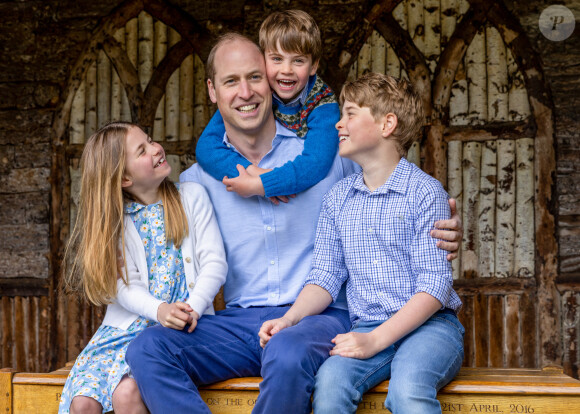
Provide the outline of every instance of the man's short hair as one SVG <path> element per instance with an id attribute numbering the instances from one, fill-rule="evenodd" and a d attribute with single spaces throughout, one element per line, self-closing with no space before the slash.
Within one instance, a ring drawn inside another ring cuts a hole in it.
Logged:
<path id="1" fill-rule="evenodd" d="M 340 96 L 340 105 L 344 104 L 344 101 L 350 101 L 361 107 L 368 107 L 376 122 L 389 113 L 397 115 L 397 126 L 391 135 L 395 140 L 400 155 L 404 157 L 413 143 L 419 136 L 425 120 L 422 102 L 420 96 L 409 81 L 388 75 L 370 72 L 353 81 L 349 81 L 344 84 Z"/>
<path id="2" fill-rule="evenodd" d="M 271 13 L 263 22 L 259 31 L 259 44 L 262 51 L 276 51 L 278 44 L 283 51 L 291 53 L 297 53 L 310 56 L 313 62 L 318 62 L 322 54 L 322 44 L 320 31 L 314 19 L 307 13 L 301 10 L 285 10 Z"/>
<path id="3" fill-rule="evenodd" d="M 259 46 L 253 41 L 248 37 L 238 33 L 234 32 L 230 32 L 222 35 L 218 37 L 211 50 L 208 56 L 206 64 L 206 75 L 213 83 L 215 80 L 215 75 L 216 71 L 215 64 L 215 56 L 218 50 L 223 44 L 228 43 L 235 41 L 243 41 L 248 42 L 255 46 L 257 50 L 260 50 Z"/>

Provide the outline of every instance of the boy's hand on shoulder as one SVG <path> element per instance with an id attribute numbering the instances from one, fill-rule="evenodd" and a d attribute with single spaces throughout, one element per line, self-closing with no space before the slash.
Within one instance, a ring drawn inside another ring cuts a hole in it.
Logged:
<path id="1" fill-rule="evenodd" d="M 434 223 L 436 229 L 430 231 L 431 237 L 442 240 L 437 241 L 437 247 L 450 252 L 447 256 L 447 261 L 452 261 L 458 257 L 458 252 L 463 236 L 463 230 L 462 221 L 457 211 L 456 203 L 456 199 L 449 199 L 449 203 L 451 211 L 451 217 L 447 220 L 440 220 Z"/>
<path id="2" fill-rule="evenodd" d="M 258 334 L 260 341 L 260 346 L 263 348 L 275 334 L 286 328 L 293 326 L 293 323 L 285 317 L 281 317 L 281 318 L 270 320 L 263 323 Z"/>
<path id="3" fill-rule="evenodd" d="M 372 332 L 367 333 L 353 332 L 347 332 L 349 333 L 337 335 L 331 342 L 335 344 L 334 348 L 330 351 L 330 355 L 339 355 L 343 357 L 362 359 L 367 359 L 375 355 L 381 351 L 376 341 Z"/>
<path id="4" fill-rule="evenodd" d="M 188 304 L 181 302 L 176 302 L 169 304 L 165 302 L 158 306 L 157 317 L 158 321 L 162 326 L 178 330 L 182 330 L 187 324 L 191 324 L 193 320 L 193 316 L 189 313 L 195 312 Z M 195 320 L 195 325 L 197 324 L 197 320 Z"/>
<path id="5" fill-rule="evenodd" d="M 226 187 L 227 191 L 231 192 L 235 192 L 239 195 L 246 198 L 256 195 L 264 196 L 264 189 L 259 175 L 250 175 L 243 166 L 238 164 L 236 167 L 239 173 L 239 177 L 232 178 L 224 177 L 222 182 Z"/>

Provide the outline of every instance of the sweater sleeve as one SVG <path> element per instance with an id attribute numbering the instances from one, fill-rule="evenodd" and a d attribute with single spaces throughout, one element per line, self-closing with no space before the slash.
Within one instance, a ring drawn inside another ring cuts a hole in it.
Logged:
<path id="1" fill-rule="evenodd" d="M 125 266 L 123 270 L 128 275 L 128 282 L 126 285 L 121 278 L 117 280 L 117 295 L 116 299 L 117 303 L 127 310 L 135 314 L 143 316 L 148 319 L 158 322 L 157 317 L 158 306 L 165 301 L 155 298 L 149 291 L 148 286 L 144 283 L 140 273 L 137 267 L 135 258 L 131 255 L 131 249 L 127 246 L 125 258 Z M 131 243 L 132 240 L 127 239 L 125 243 Z"/>
<path id="2" fill-rule="evenodd" d="M 303 153 L 293 160 L 260 176 L 264 187 L 266 197 L 299 193 L 315 185 L 325 177 L 332 166 L 338 147 L 338 139 L 335 127 L 340 115 L 338 103 L 327 103 L 318 106 L 312 110 L 307 119 L 308 131 L 305 138 Z"/>
<path id="3" fill-rule="evenodd" d="M 196 240 L 195 251 L 195 259 L 198 265 L 198 273 L 195 285 L 187 302 L 200 316 L 210 307 L 221 286 L 224 284 L 228 270 L 223 242 L 211 201 L 207 193 L 203 187 L 195 183 L 183 183 L 183 193 L 188 195 L 184 198 L 184 203 L 187 203 L 186 209 L 191 211 L 188 218 L 190 235 Z"/>
<path id="4" fill-rule="evenodd" d="M 196 150 L 196 160 L 207 173 L 220 182 L 226 176 L 233 178 L 239 175 L 235 165 L 240 164 L 247 168 L 250 164 L 250 162 L 224 143 L 223 138 L 225 131 L 224 121 L 218 109 L 204 130 L 197 143 Z"/>

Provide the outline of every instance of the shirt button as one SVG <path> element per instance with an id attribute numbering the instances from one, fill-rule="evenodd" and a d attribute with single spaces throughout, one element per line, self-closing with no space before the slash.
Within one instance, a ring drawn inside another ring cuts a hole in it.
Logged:
<path id="1" fill-rule="evenodd" d="M 185 260 L 187 263 L 191 263 L 192 260 L 191 257 L 186 257 Z"/>
<path id="2" fill-rule="evenodd" d="M 275 261 L 272 260 L 271 262 L 270 260 L 270 264 L 273 265 L 275 264 Z"/>
<path id="3" fill-rule="evenodd" d="M 269 295 L 273 298 L 277 297 L 276 296 L 276 293 L 272 293 Z"/>
<path id="4" fill-rule="evenodd" d="M 373 264 L 376 264 L 374 265 L 378 264 L 378 260 L 376 258 L 373 262 Z"/>
<path id="5" fill-rule="evenodd" d="M 371 233 L 373 232 L 373 228 L 372 227 L 368 229 L 368 232 Z"/>
<path id="6" fill-rule="evenodd" d="M 195 283 L 194 282 L 190 282 L 192 283 L 188 283 L 190 284 L 188 285 L 190 289 L 193 289 L 195 285 Z"/>
<path id="7" fill-rule="evenodd" d="M 269 231 L 273 230 L 272 229 L 272 227 L 271 226 L 267 226 L 266 230 L 267 229 Z"/>

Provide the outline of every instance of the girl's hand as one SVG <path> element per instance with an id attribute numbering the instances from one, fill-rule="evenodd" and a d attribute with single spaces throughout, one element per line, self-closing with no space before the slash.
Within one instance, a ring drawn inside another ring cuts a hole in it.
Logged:
<path id="1" fill-rule="evenodd" d="M 192 319 L 190 323 L 190 328 L 188 329 L 188 333 L 190 333 L 194 331 L 197 325 L 197 321 L 199 320 L 200 316 L 196 311 L 192 310 L 190 313 Z"/>
<path id="2" fill-rule="evenodd" d="M 263 348 L 275 334 L 286 328 L 293 326 L 293 324 L 286 318 L 282 317 L 282 318 L 275 319 L 264 322 L 260 329 L 258 335 L 260 338 L 260 346 Z"/>
<path id="3" fill-rule="evenodd" d="M 371 332 L 370 333 L 350 332 L 349 333 L 337 335 L 331 342 L 335 344 L 335 347 L 330 351 L 330 355 L 338 355 L 346 357 L 361 359 L 367 359 L 375 355 L 382 350 L 377 346 L 377 342 Z"/>
<path id="4" fill-rule="evenodd" d="M 176 302 L 169 304 L 165 302 L 158 306 L 157 319 L 162 326 L 178 330 L 182 330 L 187 324 L 191 324 L 193 320 L 192 312 L 196 312 L 187 304 L 182 302 Z M 194 330 L 197 323 L 197 318 L 195 321 Z"/>

